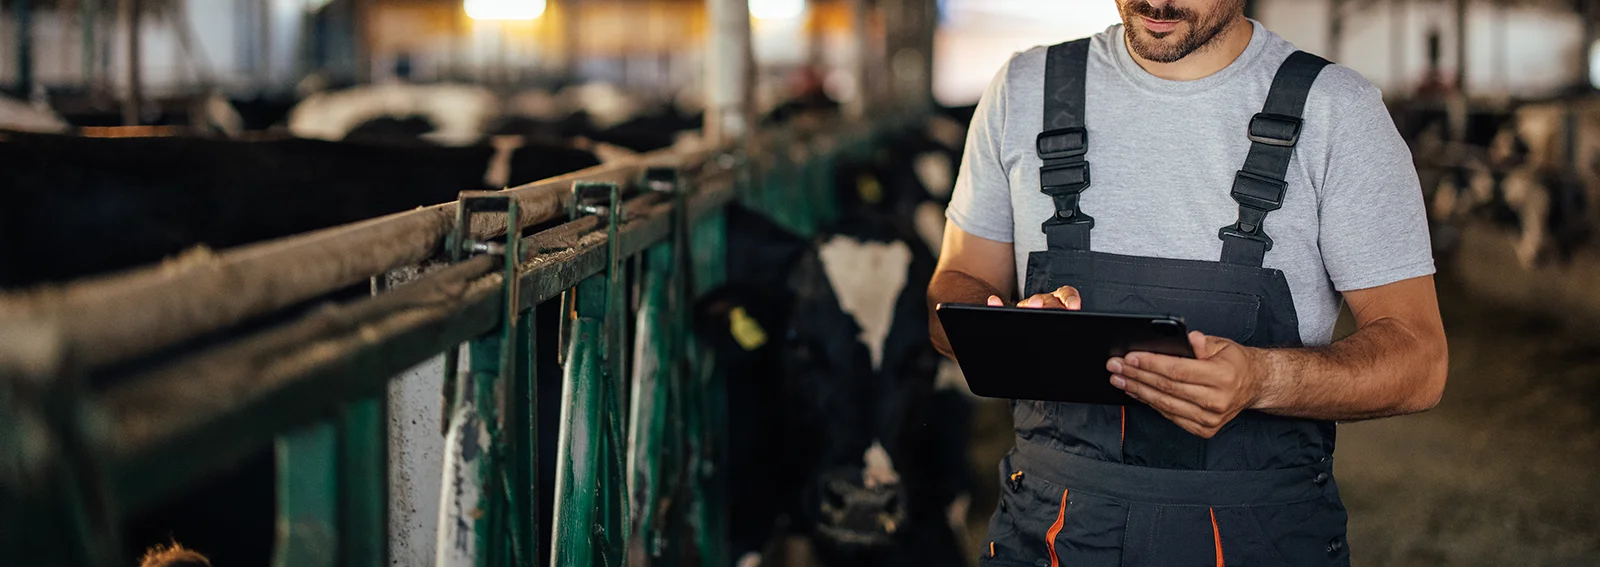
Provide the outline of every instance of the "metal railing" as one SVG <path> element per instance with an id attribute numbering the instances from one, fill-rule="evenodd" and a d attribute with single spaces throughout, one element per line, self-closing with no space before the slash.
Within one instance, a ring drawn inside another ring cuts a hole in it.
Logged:
<path id="1" fill-rule="evenodd" d="M 689 304 L 723 278 L 723 206 L 740 199 L 800 231 L 814 229 L 830 210 L 831 156 L 869 143 L 868 128 L 835 126 L 820 133 L 786 132 L 756 135 L 759 152 L 694 147 L 663 151 L 503 191 L 464 193 L 459 201 L 245 247 L 212 256 L 0 296 L 0 525 L 0 564 L 119 565 L 118 536 L 123 517 L 174 495 L 273 441 L 277 443 L 278 519 L 274 565 L 387 565 L 384 386 L 394 375 L 445 352 L 448 474 L 455 493 L 438 541 L 440 564 L 534 565 L 546 533 L 554 565 L 622 564 L 625 556 L 660 558 L 665 563 L 727 563 L 717 460 L 725 457 L 720 379 L 690 333 Z M 538 526 L 536 400 L 534 342 L 533 306 L 561 300 L 564 367 L 553 526 Z M 372 297 L 330 302 L 330 295 L 371 279 Z M 389 289 L 386 273 L 421 266 L 423 276 Z M 467 351 L 464 372 L 455 372 L 462 343 Z M 636 285 L 637 309 L 624 293 Z"/>

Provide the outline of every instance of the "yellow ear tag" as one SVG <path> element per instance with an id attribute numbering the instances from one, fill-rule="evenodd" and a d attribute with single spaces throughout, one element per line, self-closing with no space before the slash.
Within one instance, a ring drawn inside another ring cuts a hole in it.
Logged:
<path id="1" fill-rule="evenodd" d="M 768 339 L 764 330 L 757 321 L 748 314 L 743 307 L 739 306 L 732 309 L 729 314 L 730 324 L 730 332 L 737 343 L 747 351 L 753 351 L 764 345 Z"/>
<path id="2" fill-rule="evenodd" d="M 883 199 L 883 189 L 876 177 L 869 175 L 862 175 L 857 177 L 857 188 L 859 196 L 864 203 L 874 205 L 880 203 Z"/>

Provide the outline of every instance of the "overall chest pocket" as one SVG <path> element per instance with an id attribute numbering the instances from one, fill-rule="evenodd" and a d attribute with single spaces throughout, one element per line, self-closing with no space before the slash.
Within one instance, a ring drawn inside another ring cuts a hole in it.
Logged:
<path id="1" fill-rule="evenodd" d="M 1261 299 L 1256 295 L 1204 290 L 1185 289 L 1162 286 L 1101 281 L 1080 289 L 1086 310 L 1116 313 L 1147 314 L 1163 314 L 1181 317 L 1189 329 L 1247 344 L 1255 335 L 1258 322 Z"/>

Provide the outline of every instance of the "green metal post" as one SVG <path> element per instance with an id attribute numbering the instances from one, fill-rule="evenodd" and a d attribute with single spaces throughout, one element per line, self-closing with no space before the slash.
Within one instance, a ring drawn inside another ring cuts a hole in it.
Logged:
<path id="1" fill-rule="evenodd" d="M 627 459 L 628 495 L 636 512 L 634 525 L 629 527 L 637 543 L 629 552 L 642 552 L 649 556 L 658 554 L 656 509 L 669 405 L 668 394 L 674 380 L 673 319 L 669 303 L 669 281 L 673 274 L 674 244 L 667 241 L 647 251 L 637 323 Z"/>
<path id="2" fill-rule="evenodd" d="M 381 397 L 354 403 L 347 407 L 342 418 L 339 500 L 341 507 L 341 565 L 348 567 L 385 567 L 387 563 L 387 435 L 384 406 Z"/>
<path id="3" fill-rule="evenodd" d="M 273 567 L 331 567 L 337 564 L 339 544 L 337 433 L 333 423 L 320 423 L 302 431 L 279 437 L 276 446 L 278 496 L 278 515 L 273 556 Z"/>
<path id="4" fill-rule="evenodd" d="M 726 494 L 719 476 L 723 470 L 726 433 L 723 429 L 726 397 L 719 392 L 725 386 L 712 363 L 710 353 L 699 345 L 690 334 L 692 381 L 684 398 L 684 417 L 693 501 L 689 504 L 690 524 L 703 565 L 725 565 L 730 563 L 727 549 Z M 698 296 L 720 285 L 726 279 L 726 216 L 719 213 L 711 216 L 695 227 L 690 235 L 694 269 L 694 293 Z"/>
<path id="5" fill-rule="evenodd" d="M 599 411 L 603 370 L 600 318 L 583 316 L 583 300 L 580 295 L 580 316 L 572 325 L 572 338 L 564 372 L 555 487 L 554 528 L 551 566 L 587 566 L 595 564 L 594 519 L 597 505 L 600 456 L 599 446 L 601 421 Z M 581 284 L 579 289 L 598 287 L 591 281 L 603 276 L 595 276 Z"/>
<path id="6" fill-rule="evenodd" d="M 621 220 L 620 187 L 613 183 L 581 183 L 574 184 L 571 216 L 600 213 L 607 214 L 608 251 L 605 271 L 583 281 L 562 300 L 573 306 L 577 316 L 570 326 L 569 352 L 566 359 L 556 485 L 555 528 L 552 559 L 553 565 L 623 565 L 629 522 L 623 450 L 622 363 L 626 337 L 620 331 L 626 326 L 620 312 L 625 306 L 618 230 Z"/>
<path id="7" fill-rule="evenodd" d="M 509 479 L 505 484 L 507 495 L 507 514 L 512 530 L 513 537 L 507 538 L 516 567 L 531 567 L 537 562 L 538 548 L 538 520 L 537 499 L 538 479 L 537 388 L 535 353 L 534 311 L 528 311 L 518 317 L 517 327 L 516 354 L 518 364 L 513 382 L 514 390 L 507 420 L 510 444 L 507 465 Z"/>
<path id="8" fill-rule="evenodd" d="M 472 400 L 472 409 L 476 411 L 476 431 L 467 431 L 462 433 L 478 437 L 475 441 L 481 451 L 476 458 L 468 461 L 481 491 L 477 507 L 469 512 L 472 517 L 472 534 L 476 551 L 474 565 L 482 567 L 498 566 L 502 564 L 501 548 L 504 542 L 504 534 L 500 520 L 502 511 L 499 502 L 500 491 L 497 448 L 501 441 L 502 429 L 499 424 L 499 397 L 502 345 L 501 336 L 489 336 L 469 342 L 469 377 L 467 382 Z"/>
<path id="9" fill-rule="evenodd" d="M 515 453 L 524 446 L 517 408 L 511 407 L 524 389 L 522 372 L 531 372 L 531 365 L 518 363 L 529 356 L 524 343 L 528 333 L 518 303 L 521 231 L 519 203 L 501 192 L 463 191 L 458 200 L 456 231 L 446 240 L 453 259 L 459 260 L 468 250 L 493 251 L 491 244 L 470 240 L 467 231 L 472 213 L 484 211 L 504 211 L 509 222 L 500 253 L 503 257 L 501 315 L 498 331 L 468 342 L 468 374 L 445 399 L 455 401 L 447 425 L 445 491 L 437 555 L 441 564 L 470 564 L 482 567 L 497 567 L 515 562 L 530 562 L 534 552 L 526 547 L 528 522 L 523 521 L 522 499 L 515 494 L 524 487 L 513 485 L 522 475 Z M 457 363 L 452 356 L 446 356 L 446 373 Z"/>

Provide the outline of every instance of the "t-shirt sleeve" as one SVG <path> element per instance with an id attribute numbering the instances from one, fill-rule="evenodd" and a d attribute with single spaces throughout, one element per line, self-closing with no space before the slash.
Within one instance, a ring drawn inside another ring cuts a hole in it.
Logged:
<path id="1" fill-rule="evenodd" d="M 1013 225 L 1009 178 L 1003 163 L 1002 143 L 1006 121 L 1006 80 L 1011 63 L 1007 62 L 994 77 L 978 103 L 969 130 L 956 182 L 946 214 L 950 221 L 965 232 L 991 241 L 1013 242 Z"/>
<path id="2" fill-rule="evenodd" d="M 1320 192 L 1320 247 L 1325 267 L 1334 288 L 1341 292 L 1371 288 L 1435 273 L 1430 238 L 1419 179 L 1409 149 L 1397 131 L 1376 87 L 1364 83 L 1358 93 L 1334 104 L 1325 172 Z"/>

